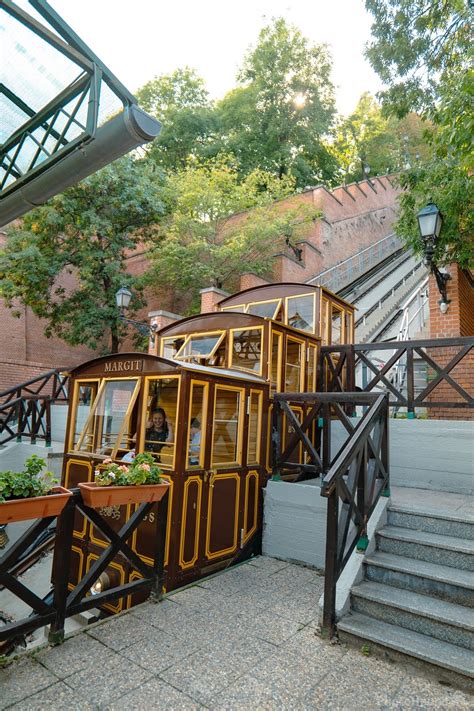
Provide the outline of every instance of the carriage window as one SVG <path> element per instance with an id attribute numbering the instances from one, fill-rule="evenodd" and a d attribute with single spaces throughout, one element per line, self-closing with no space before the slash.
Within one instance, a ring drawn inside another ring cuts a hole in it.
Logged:
<path id="1" fill-rule="evenodd" d="M 271 393 L 280 392 L 281 390 L 281 364 L 282 342 L 282 334 L 278 332 L 272 331 L 271 372 L 271 378 L 270 383 Z"/>
<path id="2" fill-rule="evenodd" d="M 232 331 L 232 347 L 230 367 L 261 373 L 262 339 L 262 329 L 250 329 L 236 330 Z"/>
<path id="3" fill-rule="evenodd" d="M 212 357 L 223 339 L 225 334 L 222 332 L 217 333 L 201 334 L 192 335 L 188 337 L 180 349 L 175 358 L 179 360 L 198 360 Z"/>
<path id="4" fill-rule="evenodd" d="M 82 431 L 90 414 L 91 408 L 97 394 L 98 386 L 98 381 L 78 381 L 76 385 L 77 394 L 76 399 L 76 410 L 74 416 L 74 423 L 72 429 L 72 443 L 70 448 L 75 449 Z"/>
<path id="5" fill-rule="evenodd" d="M 348 343 L 352 343 L 354 339 L 353 328 L 353 314 L 350 312 L 346 312 L 346 329 L 345 334 L 346 332 L 345 342 Z"/>
<path id="6" fill-rule="evenodd" d="M 193 382 L 191 386 L 190 407 L 189 412 L 188 435 L 187 466 L 190 468 L 202 468 L 204 465 L 204 454 L 206 423 L 208 388 L 208 384 L 198 384 Z"/>
<path id="7" fill-rule="evenodd" d="M 338 309 L 333 304 L 331 312 L 332 316 L 331 321 L 331 344 L 340 344 L 342 341 L 342 310 Z"/>
<path id="8" fill-rule="evenodd" d="M 158 378 L 151 378 L 147 380 L 148 386 L 146 396 L 146 415 L 142 431 L 140 443 L 140 451 L 151 452 L 163 468 L 173 468 L 174 464 L 179 385 L 179 377 L 160 377 Z"/>
<path id="9" fill-rule="evenodd" d="M 184 338 L 179 338 L 175 337 L 171 337 L 163 338 L 161 342 L 161 356 L 168 359 L 172 359 L 176 358 L 177 353 L 180 349 L 184 342 Z"/>
<path id="10" fill-rule="evenodd" d="M 285 373 L 285 390 L 288 392 L 300 392 L 302 383 L 303 344 L 303 343 L 290 338 L 287 339 Z"/>
<path id="11" fill-rule="evenodd" d="M 281 299 L 273 300 L 272 301 L 256 303 L 250 303 L 247 308 L 247 313 L 265 318 L 275 319 L 278 311 L 281 305 Z"/>
<path id="12" fill-rule="evenodd" d="M 314 294 L 304 296 L 288 297 L 286 302 L 287 308 L 286 320 L 289 326 L 312 333 L 314 332 Z"/>
<path id="13" fill-rule="evenodd" d="M 216 386 L 213 430 L 212 451 L 212 465 L 225 465 L 241 463 L 240 441 L 240 422 L 242 391 L 233 390 L 218 386 Z"/>
<path id="14" fill-rule="evenodd" d="M 316 346 L 309 344 L 308 347 L 308 392 L 316 392 L 316 380 L 317 358 L 317 350 Z"/>
<path id="15" fill-rule="evenodd" d="M 261 392 L 252 390 L 249 397 L 249 410 L 248 433 L 247 465 L 255 464 L 255 465 L 259 464 L 260 458 L 261 426 L 262 413 L 261 410 L 262 394 Z"/>
<path id="16" fill-rule="evenodd" d="M 321 315 L 320 334 L 323 344 L 329 344 L 328 333 L 328 316 L 329 302 L 324 297 L 321 301 Z"/>
<path id="17" fill-rule="evenodd" d="M 113 380 L 105 381 L 91 410 L 75 448 L 78 451 L 86 452 L 109 456 L 114 456 L 119 446 L 128 449 L 132 448 L 132 440 L 136 425 L 136 412 L 132 412 L 138 395 L 139 385 L 137 378 L 127 380 Z"/>
<path id="18" fill-rule="evenodd" d="M 245 306 L 246 305 L 242 304 L 241 305 L 225 307 L 222 307 L 221 311 L 226 312 L 235 312 L 244 313 L 245 311 Z"/>

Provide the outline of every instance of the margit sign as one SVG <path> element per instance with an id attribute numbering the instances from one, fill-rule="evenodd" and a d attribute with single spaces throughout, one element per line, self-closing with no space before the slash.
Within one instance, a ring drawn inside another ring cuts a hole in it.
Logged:
<path id="1" fill-rule="evenodd" d="M 118 372 L 134 372 L 143 370 L 143 360 L 138 359 L 129 360 L 113 361 L 105 363 L 105 373 Z"/>

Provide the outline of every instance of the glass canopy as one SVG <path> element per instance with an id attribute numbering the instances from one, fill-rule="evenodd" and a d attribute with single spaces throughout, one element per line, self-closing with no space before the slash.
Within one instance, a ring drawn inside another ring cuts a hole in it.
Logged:
<path id="1" fill-rule="evenodd" d="M 2 58 L 0 67 L 0 227 L 28 210 L 139 145 L 156 138 L 161 124 L 138 109 L 135 98 L 45 0 L 0 0 L 0 43 Z M 83 148 L 87 143 L 87 156 Z"/>

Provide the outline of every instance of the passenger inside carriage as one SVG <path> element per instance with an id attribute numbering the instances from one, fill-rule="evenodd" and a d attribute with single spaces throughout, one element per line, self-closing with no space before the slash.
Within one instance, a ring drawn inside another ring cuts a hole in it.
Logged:
<path id="1" fill-rule="evenodd" d="M 164 445 L 161 443 L 173 441 L 173 435 L 171 425 L 168 421 L 165 410 L 162 408 L 158 408 L 151 413 L 151 421 L 150 426 L 146 429 L 144 450 L 149 452 L 160 453 Z"/>
<path id="2" fill-rule="evenodd" d="M 201 445 L 201 424 L 199 418 L 193 418 L 190 425 L 189 459 L 189 463 L 191 466 L 195 466 L 199 464 L 199 457 Z"/>

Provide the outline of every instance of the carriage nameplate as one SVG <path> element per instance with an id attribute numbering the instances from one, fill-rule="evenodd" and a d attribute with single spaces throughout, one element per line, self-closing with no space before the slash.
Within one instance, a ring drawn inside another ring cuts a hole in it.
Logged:
<path id="1" fill-rule="evenodd" d="M 105 363 L 105 372 L 120 372 L 139 371 L 143 371 L 143 360 L 137 360 L 132 360 L 116 361 Z"/>

